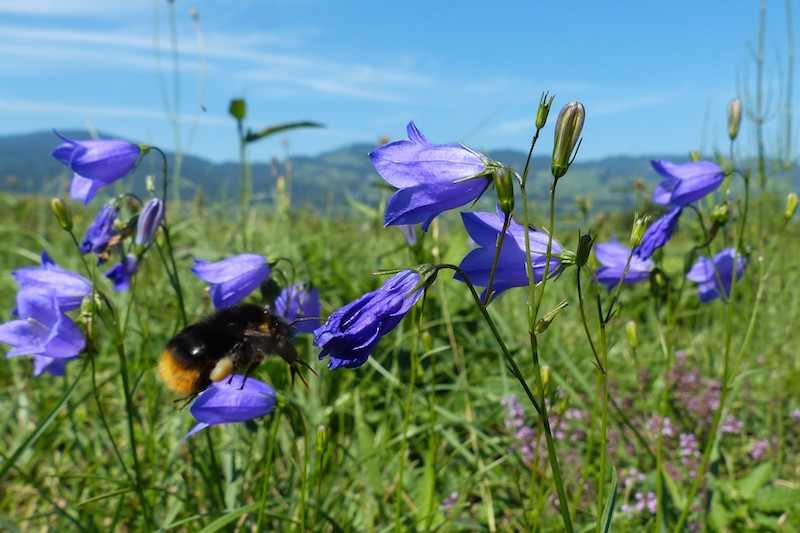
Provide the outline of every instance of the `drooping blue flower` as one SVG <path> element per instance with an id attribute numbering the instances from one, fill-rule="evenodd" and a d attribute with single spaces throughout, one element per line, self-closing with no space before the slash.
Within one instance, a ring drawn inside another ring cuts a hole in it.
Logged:
<path id="1" fill-rule="evenodd" d="M 144 249 L 149 248 L 151 243 L 162 223 L 165 215 L 165 207 L 163 201 L 157 198 L 152 198 L 145 203 L 140 214 L 137 223 L 137 231 L 135 239 L 135 244 Z"/>
<path id="2" fill-rule="evenodd" d="M 643 236 L 640 244 L 635 251 L 635 255 L 644 260 L 649 259 L 656 250 L 664 245 L 671 238 L 682 210 L 682 207 L 674 207 L 667 213 L 649 225 Z"/>
<path id="3" fill-rule="evenodd" d="M 212 263 L 198 258 L 194 259 L 196 264 L 191 269 L 194 274 L 211 285 L 210 292 L 215 309 L 225 308 L 241 301 L 256 289 L 269 276 L 270 268 L 265 257 L 254 254 L 241 254 Z"/>
<path id="4" fill-rule="evenodd" d="M 681 164 L 674 164 L 670 162 L 661 160 L 655 160 L 650 162 L 656 172 L 665 177 L 653 193 L 653 201 L 658 204 L 674 207 L 683 207 L 704 197 L 718 188 L 725 179 L 724 169 L 713 162 L 705 161 L 692 162 Z"/>
<path id="5" fill-rule="evenodd" d="M 118 291 L 125 291 L 129 289 L 132 276 L 137 272 L 138 264 L 136 257 L 131 254 L 127 254 L 122 261 L 103 274 L 112 282 L 112 289 Z"/>
<path id="6" fill-rule="evenodd" d="M 466 229 L 472 239 L 479 247 L 473 250 L 462 260 L 460 267 L 475 286 L 487 287 L 495 258 L 498 239 L 503 227 L 504 217 L 501 213 L 494 214 L 485 212 L 471 213 L 461 212 L 462 218 Z M 492 287 L 492 291 L 497 295 L 511 288 L 529 285 L 526 267 L 525 227 L 511 220 L 510 224 L 503 241 Z M 531 227 L 530 236 L 530 246 L 534 280 L 537 284 L 543 279 L 546 263 L 546 254 L 548 242 L 548 235 Z M 561 262 L 558 257 L 563 253 L 563 248 L 554 238 L 551 247 L 551 256 L 548 276 L 556 275 L 561 269 Z M 458 272 L 454 277 L 460 281 L 464 281 Z"/>
<path id="7" fill-rule="evenodd" d="M 93 253 L 100 254 L 106 251 L 107 247 L 115 232 L 114 223 L 117 220 L 118 210 L 114 205 L 106 204 L 101 208 L 92 224 L 87 228 L 80 246 L 80 250 L 82 254 Z M 104 262 L 102 255 L 99 259 L 100 263 Z"/>
<path id="8" fill-rule="evenodd" d="M 619 243 L 613 235 L 610 242 L 597 244 L 594 246 L 595 256 L 602 266 L 596 270 L 596 275 L 600 284 L 606 285 L 610 288 L 619 284 L 631 254 L 631 249 Z M 651 260 L 641 258 L 633 253 L 628 270 L 623 283 L 630 284 L 637 283 L 648 279 L 655 265 Z"/>
<path id="9" fill-rule="evenodd" d="M 718 253 L 711 259 L 700 256 L 685 277 L 698 284 L 700 302 L 706 303 L 721 297 L 725 300 L 729 298 L 734 272 L 734 257 L 736 266 L 736 280 L 740 279 L 748 264 L 748 260 L 736 252 L 735 248 L 727 248 Z"/>
<path id="10" fill-rule="evenodd" d="M 433 144 L 410 122 L 407 128 L 409 139 L 386 144 L 370 153 L 370 158 L 377 172 L 390 184 L 399 189 L 390 199 L 386 208 L 385 225 L 422 224 L 422 229 L 426 231 L 431 221 L 441 212 L 464 205 L 477 199 L 490 183 L 491 174 L 502 165 L 490 161 L 486 156 L 460 145 Z"/>
<path id="11" fill-rule="evenodd" d="M 395 328 L 406 314 L 420 298 L 423 292 L 423 287 L 417 288 L 421 280 L 420 274 L 411 270 L 405 270 L 389 278 L 383 286 L 376 290 L 366 294 L 332 313 L 325 324 L 314 332 L 314 345 L 321 348 L 319 359 L 329 356 L 328 368 L 334 370 L 341 367 L 354 368 L 364 364 L 382 337 Z"/>
<path id="12" fill-rule="evenodd" d="M 213 425 L 242 422 L 262 417 L 271 412 L 277 402 L 275 392 L 269 385 L 255 379 L 238 375 L 233 375 L 230 380 L 226 379 L 213 383 L 197 397 L 190 408 L 190 412 L 198 422 L 187 434 L 184 440 L 196 433 Z"/>
<path id="13" fill-rule="evenodd" d="M 57 132 L 54 133 L 65 142 L 53 151 L 52 156 L 62 163 L 70 167 L 75 174 L 71 189 L 72 199 L 83 200 L 85 204 L 93 198 L 99 189 L 127 175 L 134 169 L 144 152 L 150 148 L 123 141 L 112 139 L 107 139 L 76 141 L 67 138 Z"/>
<path id="14" fill-rule="evenodd" d="M 31 354 L 34 358 L 34 375 L 38 376 L 45 371 L 58 375 L 63 375 L 65 361 L 76 357 L 85 348 L 85 340 L 79 328 L 59 307 L 59 301 L 54 291 L 47 292 L 22 290 L 17 295 L 17 313 L 20 318 L 0 325 L 0 341 L 13 347 L 7 354 L 7 358 Z"/>
<path id="15" fill-rule="evenodd" d="M 282 289 L 274 304 L 274 312 L 294 325 L 295 330 L 299 333 L 313 333 L 320 325 L 319 320 L 295 320 L 306 318 L 315 318 L 321 315 L 321 307 L 318 289 L 298 283 Z"/>
<path id="16" fill-rule="evenodd" d="M 91 282 L 82 276 L 58 266 L 45 251 L 41 253 L 41 266 L 33 267 L 25 267 L 12 271 L 12 275 L 23 292 L 38 292 L 55 294 L 58 306 L 63 312 L 79 308 L 84 297 L 91 293 L 92 287 Z"/>

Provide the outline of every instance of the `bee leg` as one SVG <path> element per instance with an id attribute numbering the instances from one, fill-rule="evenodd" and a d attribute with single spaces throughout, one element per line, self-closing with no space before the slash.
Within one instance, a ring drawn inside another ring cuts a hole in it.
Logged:
<path id="1" fill-rule="evenodd" d="M 303 383 L 308 392 L 309 387 L 307 382 L 299 368 L 297 364 L 298 362 L 302 366 L 309 369 L 314 375 L 318 377 L 318 375 L 311 366 L 307 363 L 306 363 L 302 358 L 298 357 L 290 363 L 291 379 L 292 388 L 294 385 L 295 376 L 299 376 L 300 379 Z"/>
<path id="2" fill-rule="evenodd" d="M 194 393 L 186 397 L 173 400 L 173 403 L 184 402 L 179 408 L 179 411 L 181 411 L 188 405 L 198 396 L 199 392 L 198 393 Z"/>

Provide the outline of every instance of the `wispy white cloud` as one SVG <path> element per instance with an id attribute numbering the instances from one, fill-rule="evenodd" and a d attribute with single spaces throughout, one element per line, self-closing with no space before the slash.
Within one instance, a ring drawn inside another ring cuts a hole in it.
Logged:
<path id="1" fill-rule="evenodd" d="M 33 17 L 88 17 L 106 18 L 110 15 L 125 16 L 138 12 L 151 13 L 153 4 L 141 2 L 118 2 L 103 0 L 38 0 L 32 1 L 6 0 L 0 0 L 0 13 Z"/>

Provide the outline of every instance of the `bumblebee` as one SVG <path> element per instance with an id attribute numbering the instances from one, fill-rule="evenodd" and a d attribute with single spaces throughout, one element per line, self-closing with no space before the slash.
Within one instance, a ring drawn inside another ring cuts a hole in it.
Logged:
<path id="1" fill-rule="evenodd" d="M 181 331 L 168 342 L 160 357 L 158 368 L 160 377 L 167 387 L 191 400 L 214 382 L 219 382 L 238 373 L 244 374 L 245 378 L 260 364 L 267 355 L 278 355 L 290 365 L 292 385 L 297 374 L 307 389 L 308 384 L 300 372 L 300 365 L 308 368 L 316 375 L 314 371 L 299 355 L 293 343 L 293 329 L 286 321 L 261 306 L 253 304 L 242 304 L 220 310 L 197 323 L 190 325 Z"/>

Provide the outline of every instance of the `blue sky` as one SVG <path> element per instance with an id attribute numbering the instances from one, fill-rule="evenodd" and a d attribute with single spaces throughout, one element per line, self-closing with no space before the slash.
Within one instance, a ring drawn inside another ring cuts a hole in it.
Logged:
<path id="1" fill-rule="evenodd" d="M 0 2 L 0 136 L 54 128 L 98 130 L 171 150 L 177 148 L 217 161 L 237 159 L 235 124 L 226 112 L 231 98 L 244 96 L 248 103 L 248 124 L 254 128 L 290 121 L 311 120 L 325 123 L 325 130 L 299 130 L 290 134 L 290 153 L 313 155 L 355 142 L 376 142 L 380 137 L 401 138 L 410 119 L 434 142 L 462 142 L 476 149 L 528 149 L 537 102 L 543 89 L 556 94 L 555 111 L 570 100 L 580 100 L 588 110 L 580 159 L 589 160 L 612 155 L 685 154 L 696 148 L 707 153 L 727 147 L 725 108 L 730 97 L 744 96 L 742 86 L 755 80 L 755 68 L 748 53 L 756 38 L 760 2 L 648 0 L 608 2 L 546 1 L 418 1 L 390 2 L 299 0 L 174 1 L 172 13 L 167 1 L 47 0 Z M 774 114 L 786 71 L 786 15 L 783 2 L 773 2 L 767 7 L 765 89 Z M 282 138 L 273 138 L 252 146 L 251 155 L 256 161 L 284 154 Z M 170 29 L 174 21 L 179 69 L 175 77 Z M 538 154 L 546 154 L 551 145 L 553 115 Z M 175 135 L 170 114 L 178 111 L 179 135 Z M 197 9 L 199 26 L 190 17 L 190 8 Z M 797 109 L 799 80 L 795 80 L 794 103 Z"/>

